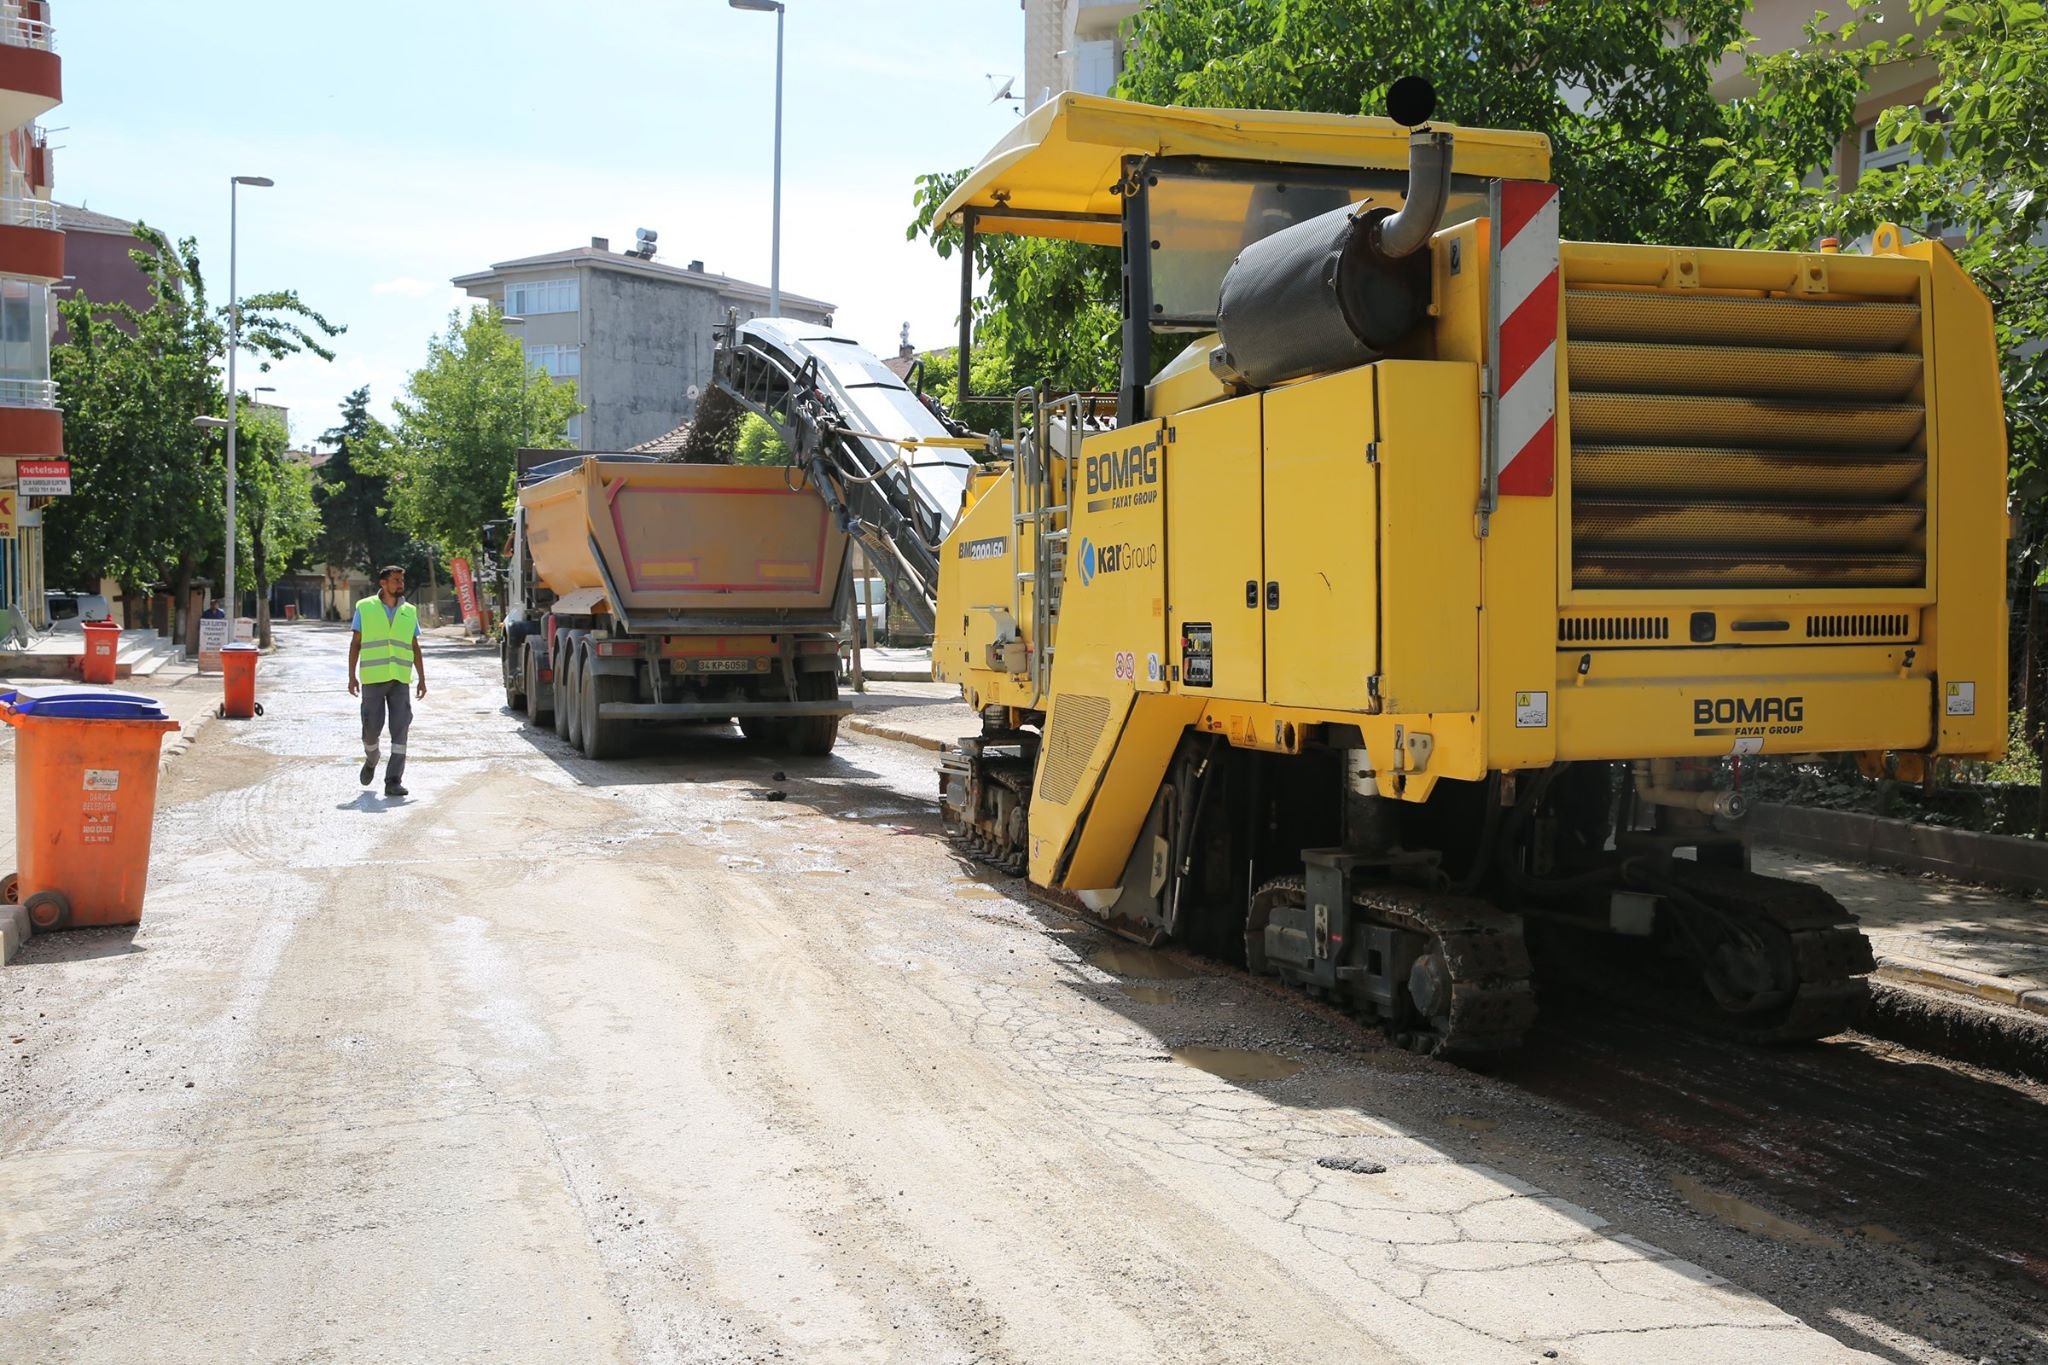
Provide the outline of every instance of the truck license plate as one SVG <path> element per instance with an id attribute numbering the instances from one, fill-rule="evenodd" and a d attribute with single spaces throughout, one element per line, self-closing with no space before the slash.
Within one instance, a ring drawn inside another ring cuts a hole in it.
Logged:
<path id="1" fill-rule="evenodd" d="M 699 660 L 694 666 L 700 671 L 711 672 L 754 672 L 754 663 L 751 659 L 741 658 L 716 658 Z"/>

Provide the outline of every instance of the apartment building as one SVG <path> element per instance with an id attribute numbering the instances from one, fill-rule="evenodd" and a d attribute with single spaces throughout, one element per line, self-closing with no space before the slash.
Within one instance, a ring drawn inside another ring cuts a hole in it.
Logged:
<path id="1" fill-rule="evenodd" d="M 530 364 L 577 386 L 585 411 L 572 420 L 567 434 L 573 447 L 596 451 L 621 451 L 668 433 L 694 415 L 697 399 L 712 376 L 713 330 L 735 308 L 743 321 L 766 313 L 769 288 L 707 271 L 701 259 L 678 267 L 630 253 L 612 251 L 606 238 L 593 237 L 587 246 L 500 262 L 486 270 L 454 278 L 454 286 L 522 321 L 515 327 Z M 784 291 L 780 301 L 784 316 L 830 325 L 834 304 Z"/>
<path id="2" fill-rule="evenodd" d="M 1091 94 L 1108 94 L 1123 67 L 1123 47 L 1120 29 L 1124 21 L 1143 9 L 1145 0 L 1019 0 L 1025 14 L 1026 40 L 1023 104 L 1027 112 L 1059 93 L 1070 90 Z"/>
<path id="3" fill-rule="evenodd" d="M 50 373 L 51 289 L 65 274 L 64 238 L 51 197 L 51 156 L 37 121 L 62 101 L 61 63 L 55 52 L 49 5 L 41 0 L 0 0 L 0 176 L 0 603 L 19 608 L 33 625 L 46 625 L 40 497 L 20 497 L 15 474 L 17 460 L 62 458 L 63 432 Z"/>

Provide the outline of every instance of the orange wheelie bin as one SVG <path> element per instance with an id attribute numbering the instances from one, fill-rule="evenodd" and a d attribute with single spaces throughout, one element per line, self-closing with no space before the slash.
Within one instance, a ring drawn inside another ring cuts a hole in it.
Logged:
<path id="1" fill-rule="evenodd" d="M 241 642 L 226 644 L 221 651 L 224 698 L 217 714 L 222 718 L 245 719 L 264 714 L 262 706 L 255 701 L 256 674 L 260 651 L 257 645 Z"/>
<path id="2" fill-rule="evenodd" d="M 84 650 L 81 665 L 81 676 L 86 683 L 113 684 L 117 677 L 117 658 L 121 633 L 121 628 L 110 620 L 83 622 Z"/>
<path id="3" fill-rule="evenodd" d="M 14 729 L 18 869 L 0 881 L 0 901 L 22 904 L 36 930 L 137 924 L 141 917 L 149 860 L 162 735 L 179 728 L 150 697 L 99 690 L 0 691 L 0 721 Z"/>

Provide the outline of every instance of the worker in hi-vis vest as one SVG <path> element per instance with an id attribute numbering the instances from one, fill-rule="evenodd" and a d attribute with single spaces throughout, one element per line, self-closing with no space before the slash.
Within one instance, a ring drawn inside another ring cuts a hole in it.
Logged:
<path id="1" fill-rule="evenodd" d="M 379 594 L 362 599 L 355 605 L 349 661 L 348 691 L 361 697 L 361 717 L 365 757 L 358 777 L 361 785 L 371 785 L 380 755 L 380 738 L 388 720 L 392 748 L 385 774 L 384 793 L 388 798 L 408 795 L 402 783 L 413 703 L 407 692 L 417 669 L 416 697 L 423 700 L 427 694 L 416 607 L 403 601 L 406 575 L 399 566 L 386 566 L 378 572 Z"/>

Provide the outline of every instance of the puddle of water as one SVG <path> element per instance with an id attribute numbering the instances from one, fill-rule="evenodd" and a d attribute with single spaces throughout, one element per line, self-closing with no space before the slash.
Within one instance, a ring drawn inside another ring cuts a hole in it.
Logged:
<path id="1" fill-rule="evenodd" d="M 957 887 L 955 893 L 958 897 L 972 899 L 988 899 L 999 900 L 1006 899 L 1001 892 L 980 884 L 970 884 Z"/>
<path id="2" fill-rule="evenodd" d="M 801 875 L 809 877 L 822 877 L 840 878 L 849 874 L 850 869 L 811 869 L 803 871 Z"/>
<path id="3" fill-rule="evenodd" d="M 1121 992 L 1132 999 L 1149 1004 L 1170 1004 L 1177 998 L 1172 990 L 1162 987 L 1125 985 L 1120 987 Z"/>
<path id="4" fill-rule="evenodd" d="M 1905 1239 L 1889 1228 L 1877 1223 L 1867 1223 L 1858 1226 L 1855 1230 L 1868 1240 L 1882 1246 L 1892 1247 L 1905 1245 Z"/>
<path id="5" fill-rule="evenodd" d="M 1197 1046 L 1172 1049 L 1170 1055 L 1177 1061 L 1234 1083 L 1281 1080 L 1305 1070 L 1305 1063 L 1275 1054 L 1251 1050 Z"/>
<path id="6" fill-rule="evenodd" d="M 1202 974 L 1197 968 L 1183 964 L 1153 950 L 1126 943 L 1110 943 L 1098 947 L 1086 958 L 1088 965 L 1117 974 L 1136 978 L 1157 980 L 1191 978 Z"/>
<path id="7" fill-rule="evenodd" d="M 1805 1227 L 1787 1220 L 1731 1194 L 1717 1190 L 1689 1175 L 1677 1174 L 1671 1177 L 1673 1186 L 1684 1200 L 1696 1210 L 1731 1227 L 1784 1244 L 1815 1248 L 1829 1248 L 1838 1245 L 1834 1240 Z"/>
<path id="8" fill-rule="evenodd" d="M 1454 1114 L 1446 1117 L 1446 1122 L 1452 1127 L 1470 1132 L 1487 1133 L 1495 1131 L 1499 1126 L 1498 1120 L 1480 1117 Z"/>

